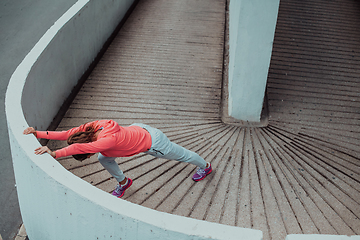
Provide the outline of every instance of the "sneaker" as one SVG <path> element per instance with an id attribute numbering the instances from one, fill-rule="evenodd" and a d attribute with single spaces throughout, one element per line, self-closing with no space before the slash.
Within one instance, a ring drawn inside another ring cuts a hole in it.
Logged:
<path id="1" fill-rule="evenodd" d="M 196 173 L 193 175 L 192 179 L 195 181 L 199 181 L 203 179 L 209 174 L 212 172 L 212 168 L 210 163 L 209 162 L 209 167 L 204 169 L 198 167 Z"/>
<path id="2" fill-rule="evenodd" d="M 123 186 L 119 184 L 118 184 L 116 188 L 113 192 L 112 195 L 117 196 L 115 197 L 121 198 L 124 194 L 126 189 L 127 189 L 132 185 L 132 181 L 129 177 L 128 179 L 127 182 L 128 183 Z"/>

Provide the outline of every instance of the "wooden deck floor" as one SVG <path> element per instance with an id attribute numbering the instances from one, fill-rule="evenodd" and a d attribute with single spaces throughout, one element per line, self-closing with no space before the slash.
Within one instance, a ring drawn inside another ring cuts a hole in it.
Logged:
<path id="1" fill-rule="evenodd" d="M 195 167 L 187 164 L 158 159 L 142 154 L 133 157 L 117 159 L 120 168 L 135 181 L 124 196 L 125 200 L 161 211 L 224 224 L 263 230 L 264 239 L 282 240 L 289 234 L 311 233 L 345 235 L 360 234 L 360 126 L 360 64 L 360 2 L 351 0 L 335 1 L 316 0 L 310 1 L 281 0 L 272 58 L 268 80 L 269 126 L 262 128 L 235 127 L 221 123 L 220 114 L 226 0 L 145 0 L 140 2 L 82 88 L 57 129 L 64 130 L 96 119 L 112 119 L 125 126 L 139 121 L 161 129 L 173 141 L 198 153 L 213 165 L 214 172 L 201 182 L 196 183 L 191 180 Z M 97 187 L 111 193 L 117 183 L 101 166 L 95 157 L 80 163 L 68 157 L 58 160 L 65 168 Z M 49 142 L 50 148 L 64 147 L 63 143 Z"/>

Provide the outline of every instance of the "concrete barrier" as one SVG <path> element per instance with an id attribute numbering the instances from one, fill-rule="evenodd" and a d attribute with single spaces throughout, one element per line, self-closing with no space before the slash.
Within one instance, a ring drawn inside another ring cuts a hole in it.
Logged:
<path id="1" fill-rule="evenodd" d="M 105 42 L 135 0 L 80 0 L 61 17 L 45 34 L 17 68 L 11 77 L 6 95 L 5 104 L 13 162 L 20 207 L 26 231 L 30 239 L 77 239 L 194 239 L 262 239 L 262 232 L 257 230 L 239 228 L 192 219 L 160 212 L 150 209 L 116 198 L 84 181 L 66 170 L 54 159 L 47 154 L 39 156 L 34 155 L 34 149 L 41 146 L 34 136 L 23 136 L 22 131 L 29 126 L 34 126 L 42 130 L 47 128 L 57 113 L 60 107 L 80 78 L 94 59 Z"/>

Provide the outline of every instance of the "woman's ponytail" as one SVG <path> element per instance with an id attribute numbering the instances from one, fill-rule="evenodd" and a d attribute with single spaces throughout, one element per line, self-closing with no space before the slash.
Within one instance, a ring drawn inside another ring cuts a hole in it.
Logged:
<path id="1" fill-rule="evenodd" d="M 77 132 L 68 137 L 67 142 L 70 145 L 76 143 L 86 143 L 93 142 L 94 140 L 94 136 L 96 132 L 94 127 L 92 126 L 94 125 L 87 126 L 84 132 Z M 77 154 L 72 156 L 77 160 L 82 161 L 86 159 L 91 154 Z"/>

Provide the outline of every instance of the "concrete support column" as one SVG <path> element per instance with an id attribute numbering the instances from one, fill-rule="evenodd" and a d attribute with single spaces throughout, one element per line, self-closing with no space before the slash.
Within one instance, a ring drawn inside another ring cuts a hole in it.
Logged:
<path id="1" fill-rule="evenodd" d="M 269 67 L 276 24 L 279 5 L 279 0 L 230 0 L 228 17 L 229 21 L 228 29 L 229 33 L 228 38 L 228 84 L 228 96 L 227 113 L 229 118 L 242 121 L 248 123 L 260 123 L 266 87 L 267 77 Z"/>

